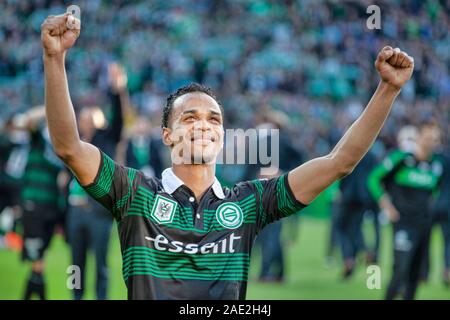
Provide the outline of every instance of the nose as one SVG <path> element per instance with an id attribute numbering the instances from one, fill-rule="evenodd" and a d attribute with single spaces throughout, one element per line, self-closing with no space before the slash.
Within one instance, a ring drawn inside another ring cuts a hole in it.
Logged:
<path id="1" fill-rule="evenodd" d="M 199 130 L 206 131 L 211 129 L 211 125 L 207 119 L 201 119 L 194 124 L 194 128 Z"/>

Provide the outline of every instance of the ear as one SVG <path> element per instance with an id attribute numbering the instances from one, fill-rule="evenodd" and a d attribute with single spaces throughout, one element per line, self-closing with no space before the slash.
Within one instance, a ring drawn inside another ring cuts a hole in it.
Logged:
<path id="1" fill-rule="evenodd" d="M 169 147 L 172 147 L 174 143 L 171 137 L 172 130 L 171 128 L 163 127 L 162 132 L 162 140 L 165 145 Z"/>

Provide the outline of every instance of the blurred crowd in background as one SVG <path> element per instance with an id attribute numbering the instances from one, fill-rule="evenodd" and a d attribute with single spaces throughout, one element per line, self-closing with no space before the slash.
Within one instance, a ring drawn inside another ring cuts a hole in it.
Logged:
<path id="1" fill-rule="evenodd" d="M 81 9 L 82 33 L 69 55 L 67 65 L 71 94 L 76 108 L 94 104 L 103 106 L 107 100 L 105 93 L 107 64 L 114 60 L 122 62 L 127 70 L 132 101 L 141 115 L 148 116 L 155 127 L 159 128 L 161 111 L 167 94 L 190 81 L 205 83 L 216 91 L 225 108 L 228 127 L 250 128 L 256 126 L 260 109 L 269 108 L 283 111 L 289 115 L 288 129 L 298 147 L 304 151 L 307 158 L 325 154 L 337 141 L 348 124 L 358 116 L 377 85 L 378 77 L 373 65 L 377 53 L 385 45 L 400 47 L 416 59 L 414 77 L 403 90 L 376 148 L 380 155 L 395 144 L 395 134 L 402 125 L 433 115 L 438 117 L 446 133 L 450 122 L 450 37 L 449 32 L 450 18 L 448 1 L 429 0 L 381 1 L 381 30 L 369 30 L 366 26 L 366 8 L 374 1 L 253 1 L 247 0 L 225 1 L 108 1 L 77 1 Z M 0 117 L 4 118 L 12 111 L 43 103 L 43 68 L 39 34 L 40 25 L 47 15 L 63 13 L 70 2 L 37 0 L 7 0 L 0 3 Z"/>

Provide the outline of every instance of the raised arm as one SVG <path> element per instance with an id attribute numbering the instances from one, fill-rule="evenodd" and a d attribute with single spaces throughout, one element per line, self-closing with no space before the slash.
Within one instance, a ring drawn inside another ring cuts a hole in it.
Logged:
<path id="1" fill-rule="evenodd" d="M 35 131 L 43 120 L 45 120 L 45 106 L 36 106 L 27 111 L 27 112 L 15 115 L 12 120 L 12 125 L 14 129 L 18 130 L 22 130 Z"/>
<path id="2" fill-rule="evenodd" d="M 45 76 L 45 103 L 47 120 L 51 139 L 55 153 L 61 158 L 83 185 L 93 182 L 98 170 L 100 163 L 100 153 L 98 149 L 92 145 L 81 141 L 78 133 L 75 114 L 69 93 L 68 85 L 65 68 L 65 57 L 67 50 L 73 46 L 80 33 L 80 22 L 70 14 L 61 15 L 48 17 L 41 26 L 41 41 L 44 49 L 43 56 Z"/>
<path id="3" fill-rule="evenodd" d="M 108 67 L 108 72 L 110 88 L 108 95 L 110 99 L 112 107 L 112 117 L 111 122 L 108 127 L 104 131 L 104 138 L 108 140 L 115 145 L 119 143 L 121 138 L 125 111 L 130 108 L 129 105 L 129 98 L 127 88 L 127 76 L 122 66 L 117 63 L 111 63 Z"/>
<path id="4" fill-rule="evenodd" d="M 305 204 L 309 204 L 325 189 L 335 181 L 351 173 L 356 166 L 370 148 L 378 135 L 391 109 L 393 102 L 399 93 L 402 87 L 411 77 L 414 66 L 414 60 L 398 48 L 384 47 L 379 54 L 375 62 L 375 66 L 381 78 L 377 89 L 360 117 L 354 122 L 334 148 L 328 155 L 311 160 L 291 171 L 288 177 L 289 184 L 297 200 Z"/>

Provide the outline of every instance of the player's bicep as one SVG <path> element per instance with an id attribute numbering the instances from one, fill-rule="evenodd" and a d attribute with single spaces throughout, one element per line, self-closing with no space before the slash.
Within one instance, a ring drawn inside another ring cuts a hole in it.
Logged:
<path id="1" fill-rule="evenodd" d="M 114 217 L 118 220 L 122 219 L 127 212 L 136 190 L 136 186 L 138 182 L 138 171 L 134 169 L 125 167 L 116 163 L 108 156 L 102 152 L 100 154 L 100 162 L 98 169 L 92 182 L 86 185 L 85 184 L 81 184 L 87 193 L 112 213 Z"/>
<path id="2" fill-rule="evenodd" d="M 296 213 L 303 209 L 306 205 L 298 201 L 294 196 L 288 182 L 288 174 L 285 174 L 279 177 L 270 179 L 263 179 L 253 180 L 252 182 L 255 188 L 259 215 L 258 216 L 258 226 L 259 230 L 268 224 Z"/>
<path id="3" fill-rule="evenodd" d="M 313 159 L 290 171 L 288 178 L 289 185 L 296 199 L 302 203 L 307 204 L 311 203 L 317 196 L 335 181 L 343 176 L 339 173 L 343 172 L 337 167 L 336 162 L 330 157 L 326 156 Z"/>
<path id="4" fill-rule="evenodd" d="M 99 149 L 92 144 L 81 141 L 76 150 L 73 157 L 70 157 L 64 160 L 66 164 L 70 169 L 80 183 L 82 185 L 86 185 L 91 184 L 94 180 L 99 170 L 101 159 L 101 153 Z"/>

